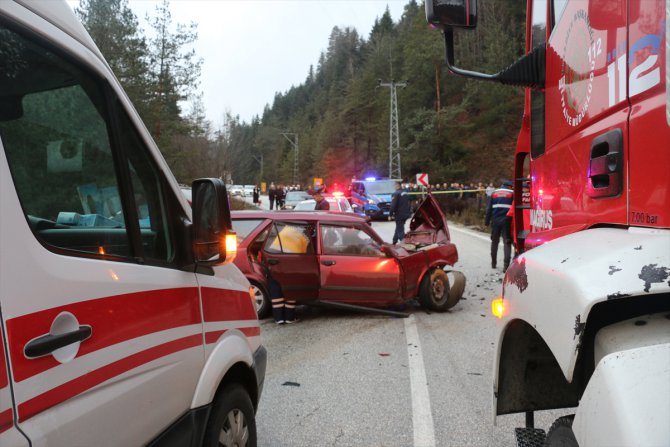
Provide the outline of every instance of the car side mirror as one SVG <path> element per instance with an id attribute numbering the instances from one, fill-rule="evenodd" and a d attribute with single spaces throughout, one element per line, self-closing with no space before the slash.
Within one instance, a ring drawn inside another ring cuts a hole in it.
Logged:
<path id="1" fill-rule="evenodd" d="M 237 250 L 236 234 L 232 229 L 232 223 L 228 198 L 224 182 L 219 179 L 211 178 L 194 180 L 192 186 L 193 220 L 193 239 L 194 243 L 193 250 L 195 259 L 198 264 L 210 266 L 225 263 L 229 263 L 234 260 Z"/>

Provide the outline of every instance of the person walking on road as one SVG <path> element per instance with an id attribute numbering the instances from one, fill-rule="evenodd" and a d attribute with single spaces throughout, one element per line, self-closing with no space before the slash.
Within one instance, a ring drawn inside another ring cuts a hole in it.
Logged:
<path id="1" fill-rule="evenodd" d="M 308 192 L 314 199 L 316 203 L 315 208 L 316 211 L 326 211 L 330 210 L 330 206 L 328 202 L 324 196 L 324 187 L 319 187 L 309 190 Z"/>
<path id="2" fill-rule="evenodd" d="M 507 271 L 511 258 L 511 247 L 512 243 L 511 230 L 511 217 L 507 216 L 512 206 L 513 198 L 512 181 L 504 181 L 501 187 L 495 190 L 491 195 L 487 209 L 485 221 L 486 226 L 491 225 L 491 265 L 494 270 L 497 266 L 497 255 L 500 238 L 502 235 L 504 248 L 504 258 L 503 271 Z"/>
<path id="3" fill-rule="evenodd" d="M 393 244 L 400 242 L 404 239 L 405 234 L 404 230 L 406 221 L 410 216 L 410 203 L 409 194 L 402 187 L 401 182 L 395 182 L 394 186 L 395 190 L 392 195 L 392 199 L 389 216 L 389 220 L 395 220 L 396 226 L 393 238 Z"/>

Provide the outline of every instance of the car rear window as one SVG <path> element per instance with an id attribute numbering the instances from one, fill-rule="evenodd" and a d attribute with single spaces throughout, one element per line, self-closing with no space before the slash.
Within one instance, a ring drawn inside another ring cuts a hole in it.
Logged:
<path id="1" fill-rule="evenodd" d="M 237 233 L 238 240 L 242 241 L 261 224 L 265 220 L 261 219 L 232 219 L 233 230 Z"/>

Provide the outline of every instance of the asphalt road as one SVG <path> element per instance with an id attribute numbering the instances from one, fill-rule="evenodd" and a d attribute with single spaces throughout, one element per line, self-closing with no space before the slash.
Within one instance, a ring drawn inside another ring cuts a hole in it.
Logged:
<path id="1" fill-rule="evenodd" d="M 496 319 L 490 314 L 490 300 L 501 292 L 502 271 L 490 269 L 488 236 L 451 225 L 451 237 L 458 247 L 460 259 L 455 268 L 465 273 L 467 282 L 464 298 L 451 310 L 445 313 L 430 313 L 414 305 L 406 307 L 412 316 L 407 319 L 301 307 L 298 324 L 277 326 L 272 320 L 262 321 L 262 338 L 269 353 L 264 390 L 257 415 L 258 445 L 266 446 L 515 446 L 513 428 L 525 424 L 523 415 L 498 417 L 498 426 L 493 425 L 492 396 L 492 373 Z M 386 240 L 392 239 L 393 223 L 376 221 L 372 227 Z M 558 413 L 536 414 L 536 426 L 547 429 Z"/>

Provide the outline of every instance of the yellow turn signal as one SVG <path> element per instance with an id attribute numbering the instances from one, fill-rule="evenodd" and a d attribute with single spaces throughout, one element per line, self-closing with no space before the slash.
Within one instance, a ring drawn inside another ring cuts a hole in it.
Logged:
<path id="1" fill-rule="evenodd" d="M 231 232 L 226 233 L 225 238 L 225 247 L 226 251 L 225 256 L 226 254 L 225 262 L 226 264 L 231 262 L 235 259 L 237 252 L 237 240 L 236 233 L 231 231 Z"/>
<path id="2" fill-rule="evenodd" d="M 507 314 L 507 309 L 506 304 L 503 297 L 499 297 L 491 301 L 492 306 L 491 310 L 493 315 L 500 319 L 505 315 Z"/>

